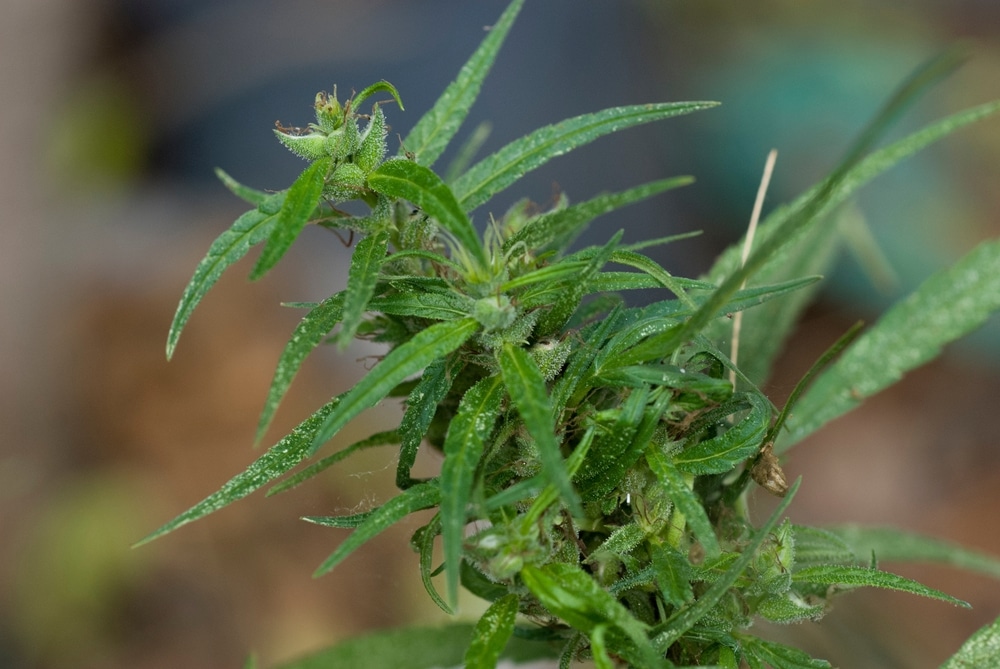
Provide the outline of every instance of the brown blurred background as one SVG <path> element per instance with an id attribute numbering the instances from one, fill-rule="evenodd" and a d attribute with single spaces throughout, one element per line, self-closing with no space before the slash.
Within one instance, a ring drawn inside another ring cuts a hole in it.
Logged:
<path id="1" fill-rule="evenodd" d="M 128 545 L 212 491 L 251 461 L 254 429 L 277 356 L 301 314 L 278 303 L 322 299 L 342 286 L 349 252 L 333 237 L 311 229 L 278 270 L 255 286 L 245 280 L 249 264 L 237 266 L 195 312 L 171 364 L 163 358 L 166 331 L 185 282 L 210 242 L 243 208 L 211 175 L 216 164 L 255 188 L 285 188 L 303 164 L 272 140 L 272 123 L 306 124 L 315 92 L 338 84 L 342 95 L 384 77 L 398 87 L 408 110 L 388 109 L 393 137 L 404 134 L 447 84 L 506 4 L 495 0 L 272 2 L 221 0 L 5 0 L 0 25 L 0 380 L 0 667 L 61 669 L 71 667 L 235 667 L 253 649 L 267 666 L 368 628 L 444 618 L 425 599 L 407 540 L 414 524 L 385 534 L 326 578 L 309 578 L 343 533 L 300 523 L 297 517 L 369 507 L 389 494 L 394 467 L 391 451 L 371 451 L 302 489 L 268 501 L 258 495 L 137 551 Z M 859 2 L 698 2 L 529 0 L 465 129 L 490 119 L 489 151 L 539 125 L 608 106 L 661 100 L 718 99 L 724 107 L 608 138 L 541 169 L 494 205 L 496 212 L 523 194 L 545 203 L 556 185 L 577 200 L 672 174 L 695 174 L 697 185 L 597 223 L 585 242 L 599 242 L 621 226 L 630 240 L 703 228 L 703 237 L 657 256 L 674 273 L 698 274 L 745 226 L 767 149 L 781 151 L 768 206 L 790 198 L 824 174 L 898 81 L 923 60 L 961 39 L 969 43 L 974 60 L 912 109 L 896 134 L 964 107 L 1000 97 L 1000 6 L 992 0 Z M 979 334 L 793 452 L 788 471 L 806 478 L 790 517 L 797 522 L 896 524 L 1000 554 L 1000 432 L 992 422 L 1000 396 L 1000 322 L 995 318 Z M 1000 120 L 966 130 L 874 182 L 857 201 L 896 276 L 896 283 L 877 287 L 846 257 L 770 386 L 781 400 L 814 357 L 858 317 L 867 318 L 983 239 L 1000 234 Z M 893 593 L 863 592 L 841 599 L 824 623 L 770 631 L 777 638 L 793 635 L 842 667 L 936 667 L 975 629 L 1000 615 L 1000 583 L 939 568 L 901 565 L 897 570 L 974 603 L 972 612 Z M 278 415 L 269 443 L 362 374 L 373 350 L 358 346 L 340 357 L 324 350 L 311 357 Z M 365 415 L 344 439 L 377 429 L 397 411 L 391 405 Z"/>

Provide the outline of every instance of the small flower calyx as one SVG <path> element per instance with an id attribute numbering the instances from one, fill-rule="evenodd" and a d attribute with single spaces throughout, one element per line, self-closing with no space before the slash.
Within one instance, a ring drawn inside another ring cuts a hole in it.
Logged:
<path id="1" fill-rule="evenodd" d="M 332 93 L 320 92 L 315 96 L 314 106 L 316 122 L 302 128 L 283 126 L 280 122 L 276 124 L 275 135 L 284 146 L 301 158 L 312 161 L 330 157 L 333 166 L 331 177 L 324 190 L 325 195 L 339 201 L 363 198 L 366 191 L 366 177 L 385 160 L 388 127 L 379 102 L 374 103 L 371 116 L 354 112 L 365 99 L 378 92 L 388 92 L 402 109 L 403 105 L 395 88 L 387 82 L 380 81 L 348 99 L 343 105 L 338 100 L 335 87 Z M 363 130 L 358 126 L 361 119 L 368 121 Z"/>

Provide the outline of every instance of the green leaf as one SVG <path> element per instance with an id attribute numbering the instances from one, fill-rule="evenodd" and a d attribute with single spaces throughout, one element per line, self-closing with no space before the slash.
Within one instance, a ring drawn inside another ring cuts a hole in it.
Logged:
<path id="1" fill-rule="evenodd" d="M 957 653 L 950 658 L 942 665 L 940 669 L 976 669 L 1000 666 L 1000 617 L 995 621 L 985 626 L 972 635 L 962 646 Z"/>
<path id="2" fill-rule="evenodd" d="M 950 565 L 956 568 L 978 572 L 1000 580 L 1000 558 L 981 553 L 944 540 L 927 537 L 890 527 L 864 527 L 856 525 L 842 525 L 825 529 L 844 543 L 858 559 L 865 559 L 874 552 L 880 561 L 918 562 L 936 562 Z M 795 551 L 799 554 L 798 544 Z"/>
<path id="3" fill-rule="evenodd" d="M 386 256 L 389 240 L 389 230 L 380 230 L 359 241 L 352 256 L 343 305 L 343 312 L 341 328 L 336 337 L 335 342 L 341 350 L 347 347 L 355 335 L 374 292 L 382 262 Z"/>
<path id="4" fill-rule="evenodd" d="M 618 231 L 607 244 L 584 265 L 555 302 L 550 310 L 543 315 L 537 327 L 537 332 L 542 336 L 555 335 L 563 331 L 566 324 L 578 308 L 584 295 L 588 292 L 590 281 L 608 261 L 621 239 L 623 231 Z"/>
<path id="5" fill-rule="evenodd" d="M 233 194 L 256 207 L 264 206 L 273 195 L 266 192 L 251 188 L 239 183 L 221 168 L 215 168 L 215 174 Z"/>
<path id="6" fill-rule="evenodd" d="M 457 77 L 446 89 L 434 105 L 420 120 L 402 142 L 402 150 L 409 151 L 419 164 L 430 167 L 444 150 L 458 130 L 478 95 L 482 82 L 489 71 L 524 1 L 514 0 L 504 12 L 475 52 L 460 71 Z"/>
<path id="7" fill-rule="evenodd" d="M 355 110 L 369 97 L 378 92 L 386 92 L 390 94 L 401 110 L 405 110 L 398 92 L 394 86 L 385 80 L 382 80 L 367 87 L 353 97 L 351 101 Z"/>
<path id="8" fill-rule="evenodd" d="M 620 250 L 615 252 L 612 257 L 613 262 L 627 265 L 640 269 L 676 295 L 689 308 L 694 309 L 695 305 L 677 280 L 657 263 L 651 259 L 638 253 L 631 251 Z"/>
<path id="9" fill-rule="evenodd" d="M 306 357 L 316 347 L 341 319 L 343 311 L 344 292 L 331 296 L 315 307 L 301 320 L 294 331 L 280 356 L 258 424 L 255 442 L 259 443 L 268 429 L 277 409 Z"/>
<path id="10" fill-rule="evenodd" d="M 665 488 L 670 499 L 682 514 L 695 537 L 702 545 L 708 558 L 718 556 L 721 550 L 711 522 L 701 501 L 687 483 L 682 475 L 671 461 L 654 442 L 646 451 L 646 459 L 653 473 Z"/>
<path id="11" fill-rule="evenodd" d="M 436 669 L 461 666 L 465 653 L 473 638 L 474 628 L 471 623 L 455 623 L 439 627 L 404 627 L 352 637 L 331 647 L 279 666 L 275 669 L 395 669 Z M 516 663 L 554 657 L 553 653 L 548 643 L 513 638 L 501 656 Z"/>
<path id="12" fill-rule="evenodd" d="M 468 562 L 463 560 L 461 563 L 461 578 L 463 587 L 471 593 L 479 598 L 490 602 L 495 601 L 509 593 L 507 585 L 499 584 L 491 580 L 475 567 L 471 566 Z"/>
<path id="13" fill-rule="evenodd" d="M 355 529 L 364 523 L 377 509 L 373 509 L 368 511 L 342 516 L 334 516 L 316 517 L 310 518 L 310 522 L 327 527 L 338 529 Z"/>
<path id="14" fill-rule="evenodd" d="M 464 657 L 465 669 L 495 669 L 497 663 L 514 630 L 516 615 L 518 611 L 518 597 L 514 594 L 508 594 L 494 602 L 486 611 L 476 624 L 471 643 Z"/>
<path id="15" fill-rule="evenodd" d="M 540 249 L 550 244 L 559 249 L 565 249 L 576 235 L 583 231 L 586 225 L 596 217 L 671 189 L 687 185 L 693 182 L 692 177 L 676 177 L 656 181 L 617 193 L 603 194 L 584 202 L 543 214 L 532 219 L 520 230 L 508 238 L 503 245 L 504 252 L 512 249 L 516 244 L 523 243 L 529 249 Z"/>
<path id="16" fill-rule="evenodd" d="M 868 586 L 901 591 L 941 600 L 966 608 L 971 608 L 968 603 L 909 579 L 891 573 L 865 567 L 842 565 L 816 565 L 793 572 L 792 577 L 793 582 L 839 586 Z"/>
<path id="17" fill-rule="evenodd" d="M 686 556 L 675 548 L 666 544 L 651 545 L 652 561 L 655 572 L 656 582 L 666 602 L 675 607 L 683 606 L 695 598 L 691 584 L 692 578 L 692 569 Z"/>
<path id="18" fill-rule="evenodd" d="M 660 662 L 650 645 L 646 634 L 649 627 L 636 618 L 612 595 L 600 587 L 593 577 L 574 565 L 563 563 L 551 563 L 541 567 L 526 565 L 520 572 L 524 584 L 548 610 L 577 630 L 590 635 L 601 624 L 612 625 L 626 634 L 648 663 L 641 666 L 658 666 Z"/>
<path id="19" fill-rule="evenodd" d="M 166 349 L 167 359 L 171 358 L 182 330 L 198 304 L 227 268 L 244 257 L 251 248 L 268 237 L 278 221 L 278 215 L 286 196 L 285 192 L 271 195 L 266 202 L 238 217 L 230 228 L 213 241 L 206 255 L 199 263 L 181 298 L 168 334 Z"/>
<path id="20" fill-rule="evenodd" d="M 604 135 L 642 124 L 717 106 L 715 102 L 684 102 L 639 105 L 606 109 L 599 112 L 579 116 L 539 129 L 524 137 L 511 143 L 474 165 L 453 183 L 453 190 L 462 208 L 467 212 L 484 203 L 530 171 L 544 164 L 553 158 L 592 141 Z"/>
<path id="21" fill-rule="evenodd" d="M 527 429 L 537 447 L 542 469 L 548 481 L 556 487 L 562 500 L 575 514 L 579 514 L 581 510 L 579 497 L 573 488 L 561 454 L 559 443 L 556 437 L 552 406 L 541 372 L 527 352 L 507 342 L 498 352 L 498 361 L 505 386 Z"/>
<path id="22" fill-rule="evenodd" d="M 659 394 L 651 406 L 646 406 L 651 394 L 647 386 L 641 386 L 631 391 L 618 410 L 613 422 L 608 421 L 576 475 L 575 482 L 582 498 L 588 501 L 599 500 L 609 495 L 617 494 L 621 484 L 628 471 L 641 456 L 667 408 L 670 400 L 669 394 Z"/>
<path id="23" fill-rule="evenodd" d="M 422 583 L 431 600 L 448 615 L 454 615 L 455 611 L 439 594 L 433 582 L 434 540 L 440 533 L 441 526 L 440 519 L 440 513 L 437 513 L 427 525 L 417 530 L 411 540 L 411 545 L 415 546 L 419 553 L 419 567 Z"/>
<path id="24" fill-rule="evenodd" d="M 273 486 L 267 491 L 266 496 L 271 496 L 289 490 L 314 477 L 325 470 L 356 452 L 370 448 L 389 445 L 395 445 L 400 443 L 400 435 L 398 431 L 392 430 L 377 433 L 355 443 L 350 446 L 320 460 L 292 476 Z"/>
<path id="25" fill-rule="evenodd" d="M 851 549 L 847 542 L 834 531 L 799 525 L 794 525 L 794 536 L 795 564 L 801 566 L 814 564 L 847 563 L 853 562 L 858 559 L 864 559 L 871 555 L 871 551 L 859 552 Z"/>
<path id="26" fill-rule="evenodd" d="M 410 487 L 414 482 L 410 475 L 420 445 L 431 423 L 439 405 L 450 389 L 455 372 L 454 365 L 450 369 L 446 359 L 439 359 L 428 366 L 417 384 L 409 394 L 406 401 L 406 409 L 400 423 L 399 432 L 402 438 L 396 476 L 396 484 L 401 490 Z"/>
<path id="27" fill-rule="evenodd" d="M 587 262 L 581 261 L 564 260 L 553 264 L 547 265 L 518 276 L 506 282 L 500 286 L 500 290 L 504 292 L 542 283 L 546 284 L 559 281 L 563 279 L 574 279 L 587 266 Z"/>
<path id="28" fill-rule="evenodd" d="M 461 248 L 484 268 L 489 264 L 482 244 L 465 211 L 461 208 L 452 191 L 440 178 L 427 167 L 405 160 L 391 160 L 386 162 L 368 176 L 368 184 L 371 189 L 388 196 L 408 200 L 432 217 L 455 238 Z"/>
<path id="29" fill-rule="evenodd" d="M 647 384 L 672 388 L 704 395 L 706 400 L 713 402 L 721 402 L 732 396 L 732 387 L 728 380 L 696 372 L 688 372 L 674 365 L 647 363 L 649 364 L 629 366 L 602 372 L 599 379 L 603 383 L 633 387 Z"/>
<path id="30" fill-rule="evenodd" d="M 432 362 L 449 354 L 463 344 L 479 327 L 475 319 L 467 318 L 462 320 L 438 323 L 418 333 L 410 340 L 394 349 L 346 394 L 333 412 L 328 415 L 316 434 L 309 454 L 316 451 L 345 425 L 364 410 L 370 408 L 386 397 L 394 387 L 410 376 L 429 366 Z"/>
<path id="31" fill-rule="evenodd" d="M 646 538 L 646 531 L 637 523 L 631 522 L 614 530 L 594 551 L 584 562 L 591 563 L 598 562 L 609 557 L 625 557 Z"/>
<path id="32" fill-rule="evenodd" d="M 331 164 L 330 159 L 324 158 L 314 162 L 299 176 L 288 190 L 278 214 L 278 219 L 250 276 L 251 280 L 257 280 L 266 274 L 284 255 L 304 228 L 320 201 L 326 176 Z"/>
<path id="33" fill-rule="evenodd" d="M 608 652 L 605 636 L 608 627 L 602 624 L 595 627 L 590 636 L 591 648 L 595 669 L 615 669 L 615 664 L 612 660 Z"/>
<path id="34" fill-rule="evenodd" d="M 441 490 L 435 481 L 415 485 L 402 492 L 371 512 L 369 516 L 337 548 L 314 573 L 315 578 L 330 571 L 354 551 L 369 540 L 412 513 L 435 506 L 441 502 Z M 323 518 L 305 517 L 305 521 L 323 524 Z"/>
<path id="35" fill-rule="evenodd" d="M 443 175 L 443 179 L 448 183 L 453 182 L 459 175 L 465 171 L 488 138 L 492 130 L 492 124 L 488 121 L 482 121 L 473 131 L 465 141 L 459 147 Z"/>
<path id="36" fill-rule="evenodd" d="M 774 669 L 828 669 L 832 666 L 828 661 L 812 658 L 801 650 L 747 635 L 740 638 L 744 652 L 760 662 L 764 662 Z"/>
<path id="37" fill-rule="evenodd" d="M 611 367 L 624 366 L 667 357 L 682 343 L 686 332 L 691 329 L 676 319 L 694 316 L 701 313 L 705 305 L 715 294 L 707 299 L 699 296 L 693 296 L 698 307 L 696 311 L 682 306 L 679 301 L 669 300 L 654 304 L 641 310 L 630 312 L 640 319 L 644 316 L 650 320 L 646 326 L 638 322 L 633 324 L 636 329 L 644 328 L 649 324 L 658 323 L 658 327 L 648 329 L 637 336 L 621 334 L 618 339 L 627 343 L 605 353 L 602 357 L 602 361 L 606 358 Z M 750 288 L 730 293 L 729 299 L 720 305 L 715 317 L 751 308 L 814 283 L 818 277 L 806 277 L 779 284 Z M 600 281 L 594 281 L 595 288 Z"/>
<path id="38" fill-rule="evenodd" d="M 774 360 L 779 353 L 802 312 L 812 301 L 821 285 L 815 279 L 802 288 L 758 308 L 744 312 L 740 338 L 738 358 L 741 369 L 756 384 L 763 383 L 768 377 Z M 774 284 L 801 277 L 818 277 L 830 271 L 840 246 L 839 225 L 813 225 L 806 229 L 789 245 L 780 249 L 771 260 L 752 278 L 755 284 Z M 729 350 L 729 343 L 733 335 L 733 321 L 729 319 L 717 319 L 706 326 L 704 333 L 711 340 Z M 723 280 L 714 267 L 709 279 Z"/>
<path id="39" fill-rule="evenodd" d="M 368 304 L 368 310 L 389 315 L 414 317 L 433 320 L 454 320 L 468 315 L 473 309 L 474 302 L 466 296 L 454 293 L 406 292 L 382 296 L 372 298 Z"/>
<path id="40" fill-rule="evenodd" d="M 343 396 L 338 396 L 297 426 L 285 437 L 254 461 L 245 471 L 231 479 L 217 491 L 161 527 L 135 544 L 134 547 L 145 544 L 186 524 L 199 519 L 244 497 L 289 471 L 307 456 L 317 430 L 321 424 L 337 407 Z"/>
<path id="41" fill-rule="evenodd" d="M 693 475 L 716 474 L 730 471 L 758 451 L 771 420 L 770 406 L 767 400 L 753 392 L 746 395 L 751 407 L 750 412 L 738 423 L 719 436 L 704 440 L 686 448 L 674 457 L 674 463 L 679 470 Z"/>
<path id="42" fill-rule="evenodd" d="M 582 346 L 572 353 L 567 362 L 565 370 L 554 386 L 552 393 L 552 402 L 554 409 L 561 414 L 583 380 L 588 369 L 591 365 L 608 337 L 618 327 L 622 310 L 616 306 L 603 320 L 599 321 L 593 329 L 584 332 L 586 344 Z"/>
<path id="43" fill-rule="evenodd" d="M 789 430 L 782 434 L 777 451 L 783 451 L 831 420 L 853 409 L 863 400 L 899 380 L 904 374 L 939 354 L 941 347 L 980 326 L 990 314 L 1000 308 L 1000 239 L 980 245 L 952 266 L 930 277 L 913 293 L 886 312 L 873 327 L 859 337 L 827 371 L 822 374 L 800 400 L 795 411 L 788 420 Z"/>
<path id="44" fill-rule="evenodd" d="M 441 469 L 440 484 L 442 492 L 441 517 L 448 600 L 453 605 L 457 602 L 463 537 L 467 516 L 467 506 L 471 496 L 475 472 L 483 453 L 484 445 L 492 431 L 500 410 L 504 387 L 499 376 L 491 376 L 483 379 L 466 392 L 450 425 L 444 444 L 444 459 Z"/>
<path id="45" fill-rule="evenodd" d="M 822 604 L 811 604 L 792 590 L 783 593 L 771 594 L 758 603 L 756 610 L 756 614 L 772 622 L 784 624 L 801 622 L 807 620 L 817 621 L 826 613 L 826 606 Z"/>
<path id="46" fill-rule="evenodd" d="M 653 630 L 656 634 L 654 641 L 656 648 L 664 652 L 702 619 L 721 599 L 755 558 L 757 551 L 774 528 L 795 495 L 801 482 L 801 477 L 790 488 L 787 495 L 780 503 L 764 525 L 755 532 L 754 537 L 748 544 L 742 547 L 742 553 L 714 583 L 691 604 L 680 609 L 666 621 Z"/>

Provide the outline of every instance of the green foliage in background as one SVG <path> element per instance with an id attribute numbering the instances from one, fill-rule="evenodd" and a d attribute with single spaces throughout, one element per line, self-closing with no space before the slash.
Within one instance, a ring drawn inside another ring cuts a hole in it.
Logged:
<path id="1" fill-rule="evenodd" d="M 376 635 L 352 641 L 287 667 L 365 666 L 369 668 L 450 664 L 492 668 L 500 658 L 559 657 L 560 667 L 588 658 L 598 667 L 829 667 L 829 663 L 752 635 L 755 617 L 782 623 L 820 619 L 835 594 L 861 586 L 894 589 L 967 607 L 947 594 L 878 568 L 877 559 L 935 559 L 999 575 L 1000 563 L 953 546 L 891 530 L 846 527 L 826 530 L 795 525 L 782 517 L 800 484 L 787 485 L 777 455 L 938 353 L 942 346 L 977 327 L 1000 305 L 1000 241 L 986 242 L 928 281 L 867 331 L 851 330 L 815 365 L 780 413 L 758 387 L 836 247 L 836 211 L 860 187 L 899 160 L 951 132 L 1000 109 L 996 103 L 961 112 L 887 146 L 875 148 L 883 131 L 919 93 L 959 64 L 955 55 L 945 55 L 917 71 L 886 105 L 831 176 L 766 219 L 745 262 L 736 244 L 701 281 L 676 277 L 640 251 L 652 244 L 679 243 L 683 236 L 628 246 L 617 233 L 606 244 L 570 251 L 570 244 L 594 217 L 691 182 L 687 177 L 670 178 L 572 205 L 565 196 L 548 210 L 522 200 L 505 212 L 488 214 L 484 236 L 472 224 L 471 214 L 546 161 L 613 132 L 711 108 L 712 102 L 660 103 L 605 109 L 540 129 L 473 163 L 465 150 L 443 178 L 431 167 L 456 135 L 523 2 L 514 0 L 456 79 L 402 141 L 398 156 L 387 157 L 385 104 L 403 105 L 394 86 L 382 81 L 341 102 L 334 93 L 316 95 L 316 121 L 305 128 L 277 128 L 277 139 L 310 164 L 287 190 L 274 193 L 250 189 L 219 172 L 227 187 L 253 206 L 214 242 L 184 293 L 168 338 L 168 357 L 197 304 L 226 269 L 257 245 L 264 245 L 251 277 L 266 275 L 309 224 L 349 233 L 357 239 L 345 289 L 310 307 L 281 356 L 258 428 L 262 437 L 303 360 L 321 343 L 343 346 L 358 337 L 386 345 L 388 351 L 358 384 L 325 405 L 215 493 L 147 537 L 147 542 L 261 489 L 287 490 L 363 448 L 397 448 L 399 494 L 365 513 L 305 520 L 351 531 L 316 572 L 330 571 L 369 539 L 417 511 L 434 510 L 412 540 L 427 593 L 444 611 L 453 612 L 461 587 L 491 603 L 477 624 Z M 404 398 L 401 424 L 349 445 L 336 439 L 345 424 L 387 398 Z M 756 525 L 744 500 L 755 483 L 783 498 L 771 517 Z M 996 626 L 979 633 L 947 666 L 966 666 L 964 657 L 997 657 Z M 434 449 L 441 459 L 440 474 L 427 480 L 414 480 L 410 469 L 420 448 Z M 737 367 L 728 355 L 733 314 L 747 311 Z M 646 307 L 629 307 L 619 292 L 658 288 L 664 298 Z M 339 207 L 346 200 L 367 204 L 366 215 L 351 215 Z M 442 562 L 436 565 L 434 549 L 440 539 Z"/>

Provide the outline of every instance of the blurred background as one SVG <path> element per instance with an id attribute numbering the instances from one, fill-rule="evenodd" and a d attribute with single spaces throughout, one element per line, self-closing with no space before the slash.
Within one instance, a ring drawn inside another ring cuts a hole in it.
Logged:
<path id="1" fill-rule="evenodd" d="M 5 0 L 0 28 L 0 380 L 0 668 L 236 667 L 254 649 L 266 667 L 366 629 L 444 618 L 425 597 L 407 541 L 416 524 L 389 531 L 326 578 L 309 577 L 343 533 L 300 523 L 298 517 L 368 508 L 388 496 L 396 463 L 386 452 L 369 452 L 303 489 L 269 501 L 257 495 L 139 550 L 128 545 L 216 489 L 251 461 L 254 430 L 277 357 L 301 314 L 278 303 L 322 299 L 342 287 L 350 251 L 333 236 L 310 229 L 278 269 L 254 286 L 246 281 L 252 259 L 235 267 L 197 309 L 169 365 L 163 353 L 167 329 L 185 282 L 210 243 L 245 208 L 213 178 L 215 165 L 257 189 L 284 189 L 304 165 L 273 139 L 272 124 L 306 125 L 315 93 L 338 85 L 342 96 L 383 78 L 398 86 L 407 111 L 388 106 L 391 150 L 448 83 L 506 5 L 502 0 L 342 0 L 338 2 L 227 0 Z M 897 83 L 921 62 L 958 41 L 967 42 L 973 60 L 909 111 L 895 136 L 962 108 L 1000 97 L 1000 5 L 992 0 L 680 2 L 533 0 L 526 5 L 461 136 L 485 120 L 493 124 L 487 152 L 543 124 L 605 107 L 653 101 L 721 100 L 723 107 L 608 137 L 542 168 L 492 205 L 499 214 L 518 196 L 546 203 L 561 190 L 577 201 L 668 175 L 693 174 L 697 184 L 599 221 L 583 242 L 596 243 L 622 227 L 627 241 L 699 229 L 703 236 L 663 250 L 656 258 L 677 274 L 697 275 L 745 228 L 767 150 L 780 152 L 766 210 L 824 177 Z M 793 451 L 786 471 L 806 479 L 790 515 L 795 522 L 896 524 L 1000 555 L 1000 431 L 992 421 L 1000 393 L 1000 323 L 995 317 L 984 330 Z M 1000 234 L 1000 119 L 966 129 L 870 184 L 856 202 L 891 271 L 871 279 L 846 255 L 768 388 L 779 403 L 816 356 L 859 317 L 867 319 L 982 240 Z M 973 603 L 971 612 L 884 591 L 841 598 L 823 624 L 770 629 L 773 639 L 793 639 L 841 667 L 936 667 L 974 630 L 1000 615 L 1000 583 L 931 566 L 887 566 Z M 374 350 L 358 346 L 343 355 L 313 354 L 282 407 L 268 443 L 362 375 Z M 344 437 L 363 436 L 399 413 L 387 405 L 366 414 Z"/>

